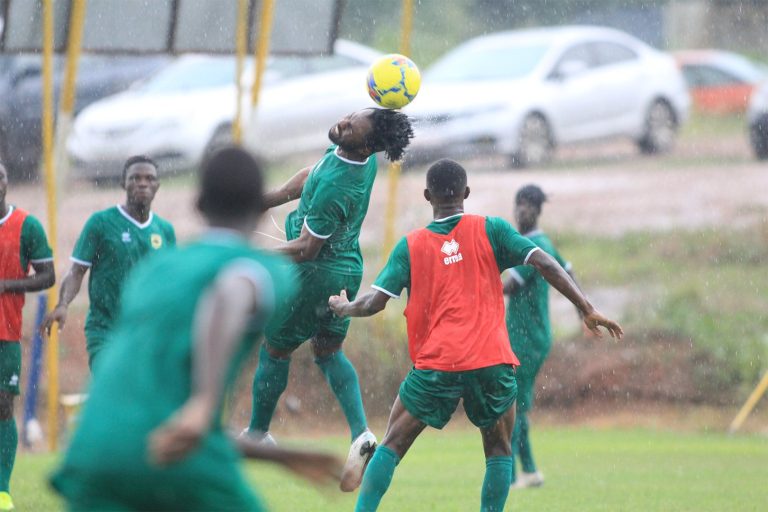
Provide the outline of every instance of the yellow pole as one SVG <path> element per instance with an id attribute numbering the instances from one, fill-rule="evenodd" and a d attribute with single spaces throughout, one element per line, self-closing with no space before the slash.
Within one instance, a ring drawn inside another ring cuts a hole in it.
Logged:
<path id="1" fill-rule="evenodd" d="M 56 255 L 57 230 L 56 205 L 56 192 L 53 156 L 53 55 L 54 33 L 53 0 L 44 0 L 43 10 L 43 102 L 42 135 L 44 170 L 48 211 L 49 236 L 54 255 Z M 48 444 L 51 451 L 56 449 L 58 433 L 58 336 L 56 330 L 52 330 L 47 347 L 48 387 L 47 414 L 48 436 Z M 48 293 L 48 303 L 49 309 L 55 303 L 57 296 L 57 286 L 53 286 Z"/>
<path id="2" fill-rule="evenodd" d="M 86 7 L 87 0 L 73 0 L 69 23 L 66 62 L 58 115 L 56 122 L 55 132 L 54 167 L 56 171 L 56 184 L 59 188 L 63 183 L 68 172 L 68 163 L 65 148 L 67 139 L 71 130 L 76 98 L 76 81 L 81 50 Z"/>
<path id="3" fill-rule="evenodd" d="M 737 415 L 732 422 L 729 428 L 729 433 L 733 433 L 739 429 L 762 396 L 768 389 L 768 370 L 751 394 Z"/>
<path id="4" fill-rule="evenodd" d="M 254 81 L 251 92 L 251 108 L 254 109 L 258 103 L 262 81 L 268 55 L 273 16 L 274 14 L 274 0 L 262 0 L 262 5 L 256 54 L 255 71 Z"/>
<path id="5" fill-rule="evenodd" d="M 385 224 L 384 243 L 382 255 L 386 260 L 389 253 L 393 248 L 395 240 L 395 227 L 399 178 L 402 171 L 402 166 L 400 161 L 390 163 L 388 171 L 388 191 L 386 208 L 385 213 Z M 413 0 L 402 0 L 402 10 L 400 44 L 399 52 L 404 55 L 410 54 L 410 41 L 412 29 L 413 17 Z"/>
<path id="6" fill-rule="evenodd" d="M 242 79 L 244 62 L 247 44 L 248 4 L 248 0 L 238 0 L 237 24 L 236 35 L 236 70 L 235 74 L 236 96 L 236 107 L 235 116 L 232 126 L 232 139 L 234 143 L 240 145 L 242 140 L 242 98 L 243 94 Z"/>

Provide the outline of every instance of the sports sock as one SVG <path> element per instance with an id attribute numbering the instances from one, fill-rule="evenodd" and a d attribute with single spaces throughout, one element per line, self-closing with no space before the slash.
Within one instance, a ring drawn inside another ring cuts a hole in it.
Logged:
<path id="1" fill-rule="evenodd" d="M 533 473 L 537 471 L 536 465 L 533 456 L 529 438 L 529 424 L 526 412 L 522 413 L 518 413 L 516 420 L 516 431 L 518 430 L 517 425 L 519 422 L 519 428 L 518 449 L 522 470 L 527 473 Z"/>
<path id="2" fill-rule="evenodd" d="M 367 423 L 363 406 L 358 378 L 355 368 L 342 351 L 340 350 L 328 356 L 315 359 L 315 362 L 321 370 L 338 401 L 344 413 L 350 428 L 352 441 L 367 429 Z"/>
<path id="3" fill-rule="evenodd" d="M 377 509 L 382 498 L 390 484 L 396 467 L 399 463 L 400 459 L 395 452 L 385 445 L 378 446 L 365 471 L 361 485 L 359 494 L 355 509 L 355 512 L 371 512 Z"/>
<path id="4" fill-rule="evenodd" d="M 495 456 L 486 459 L 486 471 L 482 489 L 481 502 L 481 512 L 502 512 L 509 492 L 513 464 L 514 464 L 512 456 Z"/>
<path id="5" fill-rule="evenodd" d="M 0 492 L 9 492 L 10 480 L 14 465 L 18 441 L 18 437 L 16 423 L 13 417 L 7 420 L 0 421 Z"/>
<path id="6" fill-rule="evenodd" d="M 252 413 L 249 430 L 268 431 L 276 406 L 281 395 L 287 387 L 290 359 L 281 359 L 272 357 L 268 352 L 264 344 L 260 350 L 258 366 L 254 378 L 252 391 L 253 395 Z"/>

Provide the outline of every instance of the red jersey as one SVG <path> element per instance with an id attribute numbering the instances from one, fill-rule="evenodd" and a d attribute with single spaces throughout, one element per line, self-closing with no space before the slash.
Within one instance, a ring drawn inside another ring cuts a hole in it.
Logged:
<path id="1" fill-rule="evenodd" d="M 9 217 L 0 226 L 0 279 L 7 280 L 21 279 L 27 276 L 29 269 L 29 265 L 23 269 L 20 257 L 22 228 L 28 213 L 15 207 Z M 1 293 L 0 298 L 0 340 L 9 341 L 17 341 L 21 339 L 22 317 L 22 309 L 25 302 L 25 293 Z"/>
<path id="2" fill-rule="evenodd" d="M 501 364 L 520 365 L 512 350 L 505 324 L 505 311 L 500 273 L 485 227 L 486 217 L 465 214 L 450 234 L 442 235 L 422 228 L 407 235 L 411 282 L 408 304 L 405 311 L 411 359 L 417 369 L 448 371 L 466 371 Z"/>

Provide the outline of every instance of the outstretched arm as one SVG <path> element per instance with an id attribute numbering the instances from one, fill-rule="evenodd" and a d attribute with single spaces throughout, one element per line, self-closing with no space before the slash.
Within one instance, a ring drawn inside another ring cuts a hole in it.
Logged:
<path id="1" fill-rule="evenodd" d="M 58 303 L 55 308 L 45 315 L 40 327 L 41 334 L 50 334 L 51 329 L 54 322 L 58 322 L 60 330 L 64 327 L 67 317 L 67 308 L 77 295 L 81 287 L 84 276 L 90 267 L 79 263 L 73 263 L 63 280 L 59 292 L 59 296 Z"/>
<path id="2" fill-rule="evenodd" d="M 150 457 L 156 464 L 163 465 L 178 461 L 195 449 L 211 427 L 224 392 L 226 374 L 241 338 L 250 320 L 261 302 L 261 291 L 243 269 L 232 267 L 221 274 L 210 289 L 199 301 L 195 317 L 192 365 L 193 374 L 192 393 L 184 405 L 166 422 L 150 434 Z"/>
<path id="3" fill-rule="evenodd" d="M 236 440 L 237 447 L 243 456 L 247 458 L 261 460 L 275 463 L 315 484 L 324 484 L 340 481 L 343 463 L 333 455 L 317 452 L 283 448 L 271 446 L 265 446 L 246 436 L 239 436 Z"/>
<path id="4" fill-rule="evenodd" d="M 293 200 L 298 199 L 301 195 L 303 188 L 309 173 L 312 167 L 307 167 L 302 169 L 281 186 L 279 188 L 269 191 L 264 194 L 264 200 L 266 208 L 272 208 L 286 203 Z"/>
<path id="5" fill-rule="evenodd" d="M 366 317 L 371 316 L 383 310 L 390 298 L 390 296 L 378 290 L 373 291 L 358 297 L 351 303 L 348 301 L 345 290 L 341 290 L 340 295 L 331 296 L 329 299 L 329 306 L 334 313 L 340 317 Z"/>
<path id="6" fill-rule="evenodd" d="M 551 285 L 572 302 L 581 313 L 584 322 L 591 332 L 600 338 L 602 335 L 597 326 L 604 326 L 612 337 L 621 338 L 623 334 L 623 330 L 619 324 L 604 317 L 590 303 L 571 278 L 556 260 L 542 250 L 535 250 L 529 257 L 528 264 L 533 265 Z"/>
<path id="7" fill-rule="evenodd" d="M 35 274 L 24 278 L 12 280 L 0 280 L 0 293 L 23 293 L 40 291 L 51 287 L 55 282 L 55 274 L 53 261 L 46 261 L 31 264 Z"/>

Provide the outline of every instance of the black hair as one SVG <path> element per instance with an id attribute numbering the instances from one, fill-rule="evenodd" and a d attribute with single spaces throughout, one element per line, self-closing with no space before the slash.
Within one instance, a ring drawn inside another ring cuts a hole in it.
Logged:
<path id="1" fill-rule="evenodd" d="M 456 197 L 463 199 L 465 190 L 467 185 L 467 176 L 466 171 L 461 165 L 454 161 L 449 159 L 441 159 L 430 166 L 427 172 L 427 187 L 431 195 L 439 200 L 450 199 Z"/>
<path id="2" fill-rule="evenodd" d="M 413 136 L 413 131 L 410 120 L 407 115 L 395 110 L 374 108 L 371 115 L 372 121 L 372 130 L 366 141 L 367 146 L 374 154 L 383 150 L 390 161 L 396 161 L 400 159 L 405 149 L 409 144 Z"/>
<path id="3" fill-rule="evenodd" d="M 517 192 L 515 198 L 515 202 L 518 203 L 522 201 L 528 202 L 535 206 L 541 211 L 542 204 L 547 200 L 547 197 L 538 185 L 529 184 L 520 188 Z"/>
<path id="4" fill-rule="evenodd" d="M 153 166 L 156 170 L 159 170 L 157 164 L 154 160 L 147 156 L 143 155 L 134 155 L 127 159 L 123 167 L 122 174 L 122 183 L 125 184 L 128 169 L 132 166 L 138 164 L 149 164 Z"/>
<path id="5" fill-rule="evenodd" d="M 238 147 L 226 147 L 210 155 L 202 165 L 200 176 L 200 193 L 198 201 L 198 207 L 205 216 L 240 217 L 256 212 L 264 212 L 263 185 L 262 169 L 250 153 Z"/>

